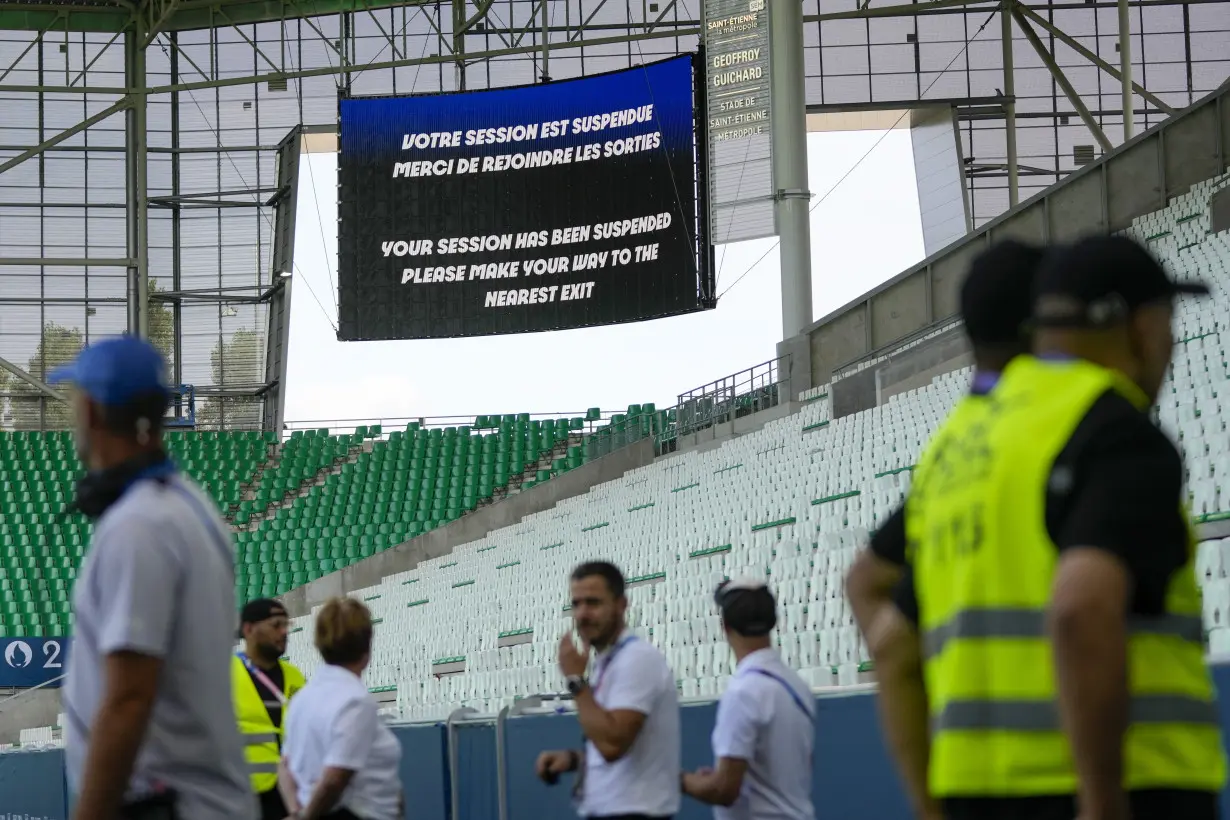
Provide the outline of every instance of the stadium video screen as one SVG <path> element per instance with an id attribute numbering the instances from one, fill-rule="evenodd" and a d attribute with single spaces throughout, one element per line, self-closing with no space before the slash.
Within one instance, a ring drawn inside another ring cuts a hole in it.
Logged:
<path id="1" fill-rule="evenodd" d="M 693 57 L 688 55 L 613 73 L 541 85 L 427 96 L 346 98 L 340 101 L 339 201 L 339 340 L 362 340 L 459 337 L 540 331 L 636 321 L 690 312 L 711 305 L 707 243 L 697 211 L 697 161 Z"/>

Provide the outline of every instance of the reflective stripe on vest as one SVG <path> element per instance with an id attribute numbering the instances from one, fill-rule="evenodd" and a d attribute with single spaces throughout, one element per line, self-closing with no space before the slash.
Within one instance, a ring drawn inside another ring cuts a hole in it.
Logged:
<path id="1" fill-rule="evenodd" d="M 1061 730 L 1061 722 L 1056 702 L 1052 700 L 958 700 L 947 703 L 941 712 L 933 717 L 931 723 L 932 731 L 967 730 L 997 730 L 1013 732 L 1056 732 Z M 1175 724 L 1217 726 L 1219 721 L 1216 705 L 1206 700 L 1172 695 L 1136 695 L 1131 697 L 1129 704 L 1129 721 L 1134 724 Z"/>
<path id="2" fill-rule="evenodd" d="M 277 743 L 280 739 L 276 732 L 261 733 L 248 733 L 243 735 L 245 746 L 272 743 Z"/>
<path id="3" fill-rule="evenodd" d="M 243 739 L 247 769 L 253 791 L 262 793 L 276 787 L 281 733 L 271 721 L 267 707 L 242 660 L 232 655 L 232 695 L 239 732 Z M 282 663 L 285 694 L 290 699 L 303 685 L 302 675 L 288 664 Z M 284 725 L 289 707 L 288 703 L 282 710 L 282 720 Z"/>
<path id="4" fill-rule="evenodd" d="M 1046 638 L 1045 611 L 1031 609 L 988 608 L 963 610 L 944 624 L 926 631 L 921 637 L 924 659 L 930 659 L 941 653 L 948 642 L 958 638 L 992 639 Z M 1171 614 L 1154 617 L 1134 616 L 1127 621 L 1130 634 L 1163 635 L 1203 645 L 1203 625 L 1201 617 Z"/>

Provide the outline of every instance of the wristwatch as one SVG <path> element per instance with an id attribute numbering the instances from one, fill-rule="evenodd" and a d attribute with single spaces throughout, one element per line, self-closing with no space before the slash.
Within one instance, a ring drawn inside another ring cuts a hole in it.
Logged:
<path id="1" fill-rule="evenodd" d="M 566 678 L 567 691 L 574 697 L 580 694 L 589 685 L 584 676 L 576 675 L 569 675 Z"/>

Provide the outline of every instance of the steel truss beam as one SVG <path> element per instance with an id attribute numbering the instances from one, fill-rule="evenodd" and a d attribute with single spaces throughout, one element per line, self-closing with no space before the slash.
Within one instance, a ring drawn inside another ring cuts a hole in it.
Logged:
<path id="1" fill-rule="evenodd" d="M 1028 21 L 1016 6 L 1013 10 L 1013 16 L 1039 57 L 1046 66 L 1075 109 L 1085 125 L 1102 147 L 1103 151 L 1109 153 L 1114 147 L 1092 115 L 1084 102 Z"/>
<path id="2" fill-rule="evenodd" d="M 72 267 L 126 267 L 133 264 L 134 260 L 127 258 L 96 258 L 92 257 L 76 258 L 10 257 L 0 257 L 0 266 L 49 266 Z"/>
<path id="3" fill-rule="evenodd" d="M 1115 79 L 1122 82 L 1123 78 L 1122 72 L 1045 18 L 1023 3 L 1014 2 L 1014 7 L 1032 21 Z M 1132 82 L 1131 84 L 1136 93 L 1170 117 L 1178 112 L 1138 83 Z"/>
<path id="4" fill-rule="evenodd" d="M 235 86 L 253 85 L 275 81 L 330 76 L 359 74 L 363 72 L 406 67 L 455 64 L 457 55 L 447 54 L 368 63 L 360 65 L 348 64 L 270 73 L 149 87 L 139 90 L 149 96 Z M 622 44 L 630 42 L 696 36 L 700 34 L 699 27 L 689 25 L 688 27 L 582 40 L 571 42 L 552 42 L 544 45 L 522 46 L 466 53 L 466 63 L 505 57 L 541 53 L 545 46 L 549 52 L 572 50 Z M 1 85 L 0 94 L 19 93 L 130 95 L 135 89 L 115 87 Z"/>
<path id="5" fill-rule="evenodd" d="M 0 174 L 40 154 L 45 150 L 58 144 L 87 129 L 118 112 L 128 109 L 132 103 L 130 96 L 125 98 L 75 125 L 50 137 L 39 144 L 0 164 Z"/>
<path id="6" fill-rule="evenodd" d="M 0 357 L 0 367 L 8 371 L 44 395 L 57 400 L 67 402 L 67 397 L 55 390 L 45 383 L 6 359 Z"/>
<path id="7" fill-rule="evenodd" d="M 933 0 L 923 3 L 897 4 L 886 6 L 858 8 L 844 11 L 804 16 L 804 23 L 811 23 L 843 19 L 858 19 L 876 17 L 916 17 L 937 14 L 960 14 L 969 13 L 968 6 L 981 6 L 995 3 L 999 0 Z M 1076 2 L 1055 2 L 1039 4 L 1030 7 L 1037 11 L 1085 10 L 1104 8 L 1117 10 L 1119 3 L 1115 0 L 1096 0 L 1092 2 Z M 1185 6 L 1224 2 L 1224 0 L 1131 0 L 1128 4 L 1130 8 L 1181 5 Z"/>
<path id="8" fill-rule="evenodd" d="M 173 303 L 188 301 L 199 303 L 240 304 L 262 304 L 268 302 L 282 287 L 282 282 L 278 282 L 264 289 L 247 286 L 193 290 L 162 291 L 150 294 L 150 300 Z M 243 295 L 227 291 L 260 290 L 257 295 Z"/>
<path id="9" fill-rule="evenodd" d="M 167 26 L 180 4 L 180 0 L 146 0 L 137 13 L 143 17 L 144 29 L 140 44 L 140 48 L 147 48 L 154 40 Z"/>
<path id="10" fill-rule="evenodd" d="M 214 201 L 214 198 L 220 198 L 232 196 L 271 194 L 278 193 L 281 189 L 275 186 L 267 186 L 242 189 L 226 190 L 173 195 L 161 195 L 150 198 L 150 202 L 170 205 L 178 202 L 189 201 Z M 255 199 L 251 204 L 259 205 L 267 204 Z"/>
<path id="11" fill-rule="evenodd" d="M 36 305 L 49 304 L 88 305 L 101 303 L 120 304 L 125 304 L 128 300 L 124 297 L 22 297 L 0 296 L 0 305 Z"/>

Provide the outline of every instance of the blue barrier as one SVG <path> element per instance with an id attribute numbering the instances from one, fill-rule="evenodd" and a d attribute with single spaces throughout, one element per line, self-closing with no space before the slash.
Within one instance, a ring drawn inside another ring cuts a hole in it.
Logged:
<path id="1" fill-rule="evenodd" d="M 16 753 L 0 755 L 0 818 L 7 820 L 65 820 L 68 813 L 64 770 L 64 753 L 61 749 L 36 753 Z"/>
<path id="2" fill-rule="evenodd" d="M 400 769 L 401 780 L 407 787 L 407 816 L 414 818 L 448 818 L 449 796 L 446 737 L 442 725 L 415 727 L 394 727 L 393 731 L 402 746 L 402 757 Z"/>
<path id="3" fill-rule="evenodd" d="M 907 803 L 881 738 L 873 695 L 818 697 L 813 792 L 819 820 L 911 820 Z M 495 720 L 460 721 L 452 725 L 401 725 L 393 728 L 403 748 L 401 775 L 407 798 L 407 817 L 416 820 L 499 820 L 499 758 Z M 542 750 L 580 747 L 581 733 L 574 714 L 552 714 L 507 718 L 504 727 L 507 820 L 571 820 L 576 817 L 570 801 L 573 778 L 568 774 L 554 788 L 542 784 L 533 774 L 534 761 Z M 63 751 L 0 754 L 0 820 L 67 820 Z M 685 706 L 681 711 L 682 759 L 685 770 L 712 764 L 710 739 L 716 707 L 712 703 Z M 1215 666 L 1214 677 L 1222 696 L 1219 705 L 1223 728 L 1230 736 L 1230 666 Z M 677 820 L 706 820 L 712 816 L 710 809 L 685 798 Z M 1222 819 L 1230 820 L 1230 788 L 1222 798 Z M 457 810 L 454 815 L 451 778 L 457 777 Z M 455 755 L 455 766 L 450 765 L 450 753 Z"/>
<path id="4" fill-rule="evenodd" d="M 459 724 L 454 727 L 456 750 L 456 775 L 459 787 L 458 792 L 457 817 L 452 820 L 490 820 L 499 816 L 497 783 L 498 779 L 496 740 L 496 728 L 493 722 Z"/>

